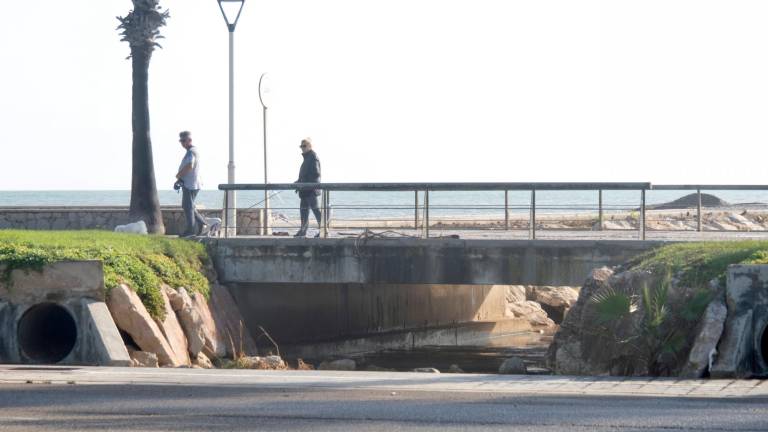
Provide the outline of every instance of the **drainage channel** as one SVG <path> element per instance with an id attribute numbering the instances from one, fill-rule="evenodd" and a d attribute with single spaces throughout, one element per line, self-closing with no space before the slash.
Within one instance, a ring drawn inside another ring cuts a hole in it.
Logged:
<path id="1" fill-rule="evenodd" d="M 550 370 L 546 368 L 546 355 L 553 338 L 551 334 L 535 332 L 518 333 L 490 338 L 485 343 L 476 345 L 427 345 L 405 348 L 390 348 L 344 355 L 338 355 L 327 358 L 304 358 L 303 360 L 316 366 L 323 361 L 335 358 L 348 358 L 355 361 L 357 370 L 379 371 L 383 370 L 400 371 L 411 371 L 418 368 L 433 368 L 443 372 L 451 372 L 460 371 L 468 373 L 497 373 L 502 363 L 507 359 L 513 357 L 520 358 L 525 364 L 529 374 L 551 374 Z M 289 356 L 288 360 L 292 364 L 296 363 L 296 359 Z"/>

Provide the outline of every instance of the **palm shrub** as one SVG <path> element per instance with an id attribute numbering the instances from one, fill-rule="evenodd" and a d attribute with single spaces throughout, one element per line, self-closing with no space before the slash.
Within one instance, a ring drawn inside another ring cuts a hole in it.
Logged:
<path id="1" fill-rule="evenodd" d="M 704 288 L 681 288 L 668 271 L 663 276 L 646 278 L 638 287 L 633 284 L 610 285 L 595 293 L 587 304 L 586 317 L 593 322 L 585 336 L 591 337 L 595 341 L 591 350 L 592 359 L 603 362 L 614 375 L 643 375 L 664 376 L 675 375 L 684 364 L 700 317 L 713 296 L 711 290 Z"/>

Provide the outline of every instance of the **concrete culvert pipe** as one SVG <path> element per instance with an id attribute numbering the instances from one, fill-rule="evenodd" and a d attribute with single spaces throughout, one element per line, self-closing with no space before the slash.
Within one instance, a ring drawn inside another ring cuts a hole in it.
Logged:
<path id="1" fill-rule="evenodd" d="M 57 363 L 67 357 L 74 347 L 77 339 L 77 325 L 71 314 L 62 306 L 55 303 L 40 303 L 29 308 L 22 316 L 18 324 L 18 342 L 23 355 L 30 361 L 36 363 Z"/>

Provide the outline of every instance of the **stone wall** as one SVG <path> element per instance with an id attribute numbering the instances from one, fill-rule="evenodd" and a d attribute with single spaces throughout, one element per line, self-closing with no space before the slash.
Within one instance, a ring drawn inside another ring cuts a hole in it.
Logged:
<path id="1" fill-rule="evenodd" d="M 128 207 L 0 207 L 0 229 L 59 230 L 77 230 L 94 229 L 113 230 L 115 226 L 135 222 L 128 217 Z M 262 209 L 238 209 L 238 235 L 256 235 L 261 233 L 261 219 Z M 162 211 L 166 234 L 174 235 L 182 233 L 185 226 L 183 210 L 179 207 L 163 207 Z M 200 209 L 201 214 L 206 217 L 222 217 L 222 209 Z"/>

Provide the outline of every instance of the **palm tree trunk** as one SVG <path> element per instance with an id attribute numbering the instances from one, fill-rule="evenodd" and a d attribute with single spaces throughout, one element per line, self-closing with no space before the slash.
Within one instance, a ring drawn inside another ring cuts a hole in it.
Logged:
<path id="1" fill-rule="evenodd" d="M 132 72 L 133 76 L 132 105 L 132 127 L 133 131 L 132 150 L 132 181 L 130 207 L 129 213 L 133 220 L 141 219 L 146 223 L 149 233 L 163 235 L 165 231 L 156 187 L 150 131 L 150 123 L 148 101 L 148 71 L 151 51 L 137 49 L 132 51 Z"/>

